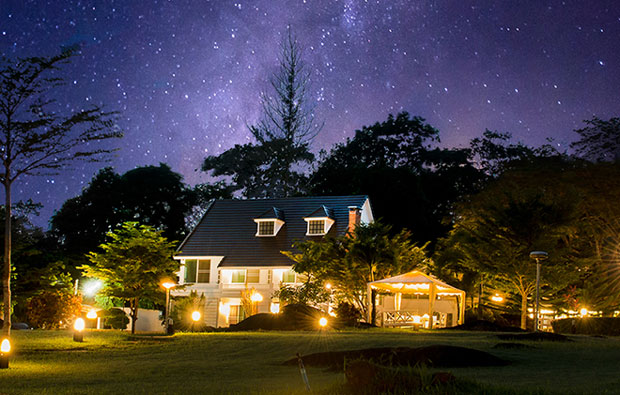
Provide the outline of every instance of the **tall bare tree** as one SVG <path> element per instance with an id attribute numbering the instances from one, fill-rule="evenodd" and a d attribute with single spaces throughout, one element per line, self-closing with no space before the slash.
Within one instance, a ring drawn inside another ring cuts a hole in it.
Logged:
<path id="1" fill-rule="evenodd" d="M 262 92 L 261 97 L 262 116 L 255 125 L 247 126 L 258 144 L 237 145 L 217 156 L 208 156 L 202 164 L 202 170 L 208 172 L 213 176 L 230 176 L 233 182 L 232 189 L 241 191 L 245 197 L 261 198 L 291 196 L 305 192 L 308 177 L 299 169 L 313 161 L 314 157 L 308 146 L 324 125 L 315 118 L 314 107 L 309 88 L 310 75 L 303 61 L 302 50 L 289 28 L 281 46 L 278 71 L 272 75 L 270 81 L 273 92 Z"/>
<path id="2" fill-rule="evenodd" d="M 3 286 L 3 334 L 9 337 L 11 325 L 11 292 L 10 288 L 11 268 L 11 188 L 14 181 L 22 176 L 54 175 L 67 168 L 71 162 L 82 161 L 98 161 L 114 150 L 96 146 L 95 142 L 123 136 L 115 126 L 115 112 L 104 112 L 99 106 L 92 106 L 64 113 L 61 107 L 54 98 L 64 81 L 59 75 L 61 65 L 69 62 L 76 51 L 71 50 L 49 57 L 34 57 L 19 59 L 11 59 L 3 58 L 0 62 L 0 155 L 2 162 L 0 170 L 0 180 L 5 190 L 5 209 L 4 256 L 2 282 Z"/>

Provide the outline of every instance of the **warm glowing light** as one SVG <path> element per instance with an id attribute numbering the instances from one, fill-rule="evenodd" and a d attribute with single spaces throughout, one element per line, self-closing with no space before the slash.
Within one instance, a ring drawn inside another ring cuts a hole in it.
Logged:
<path id="1" fill-rule="evenodd" d="M 83 331 L 85 327 L 85 323 L 83 319 L 81 318 L 77 318 L 74 323 L 74 329 L 77 331 Z"/>
<path id="2" fill-rule="evenodd" d="M 421 322 L 421 317 L 418 315 L 414 315 L 413 318 L 413 323 L 416 324 L 420 324 Z"/>
<path id="3" fill-rule="evenodd" d="M 332 285 L 331 283 L 327 283 L 326 282 L 325 287 L 327 290 L 331 290 L 332 286 Z"/>
<path id="4" fill-rule="evenodd" d="M 230 312 L 230 305 L 226 303 L 220 304 L 219 311 L 222 315 L 229 316 Z"/>
<path id="5" fill-rule="evenodd" d="M 278 314 L 280 311 L 280 304 L 278 303 L 271 303 L 270 310 L 270 312 L 274 314 Z"/>
<path id="6" fill-rule="evenodd" d="M 198 311 L 193 311 L 192 314 L 192 320 L 195 322 L 199 321 L 201 318 L 201 313 Z"/>
<path id="7" fill-rule="evenodd" d="M 11 349 L 11 345 L 9 339 L 6 338 L 2 340 L 0 347 L 0 352 L 5 353 L 9 353 Z"/>
<path id="8" fill-rule="evenodd" d="M 95 295 L 103 285 L 103 282 L 100 280 L 93 280 L 86 283 L 83 288 L 83 294 L 88 297 L 91 297 Z"/>
<path id="9" fill-rule="evenodd" d="M 263 301 L 263 296 L 259 293 L 253 293 L 250 298 L 252 302 L 256 302 L 255 303 Z"/>
<path id="10" fill-rule="evenodd" d="M 491 297 L 491 300 L 495 302 L 499 302 L 498 303 L 503 301 L 504 300 L 503 297 L 497 294 L 495 294 L 495 295 Z"/>
<path id="11" fill-rule="evenodd" d="M 169 289 L 175 286 L 175 284 L 171 282 L 165 282 L 161 284 L 163 285 L 162 286 L 167 289 Z"/>
<path id="12" fill-rule="evenodd" d="M 328 314 L 333 317 L 337 317 L 336 313 L 334 311 L 330 311 Z"/>
<path id="13" fill-rule="evenodd" d="M 582 317 L 587 316 L 588 314 L 588 309 L 584 308 L 581 308 L 579 312 Z"/>
<path id="14" fill-rule="evenodd" d="M 322 327 L 323 327 L 327 326 L 328 322 L 327 318 L 323 317 L 321 317 L 319 321 L 319 325 Z"/>
<path id="15" fill-rule="evenodd" d="M 93 309 L 88 312 L 86 316 L 89 319 L 96 319 L 97 317 L 97 312 Z"/>

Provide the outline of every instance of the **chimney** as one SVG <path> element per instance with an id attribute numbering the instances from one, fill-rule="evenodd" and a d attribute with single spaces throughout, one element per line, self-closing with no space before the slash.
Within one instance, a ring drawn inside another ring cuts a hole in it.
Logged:
<path id="1" fill-rule="evenodd" d="M 361 208 L 354 206 L 349 206 L 348 227 L 347 233 L 351 235 L 355 234 L 354 233 L 355 227 L 360 224 L 361 218 Z"/>

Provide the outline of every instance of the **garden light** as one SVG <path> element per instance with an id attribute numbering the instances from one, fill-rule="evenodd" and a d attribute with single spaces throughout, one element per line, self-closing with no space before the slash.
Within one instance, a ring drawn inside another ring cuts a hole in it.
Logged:
<path id="1" fill-rule="evenodd" d="M 270 312 L 274 314 L 278 314 L 280 311 L 280 304 L 278 303 L 271 303 L 270 308 Z"/>
<path id="2" fill-rule="evenodd" d="M 83 292 L 85 296 L 90 297 L 94 296 L 101 288 L 103 286 L 103 282 L 100 280 L 93 280 L 88 282 L 88 283 L 84 285 Z"/>
<path id="3" fill-rule="evenodd" d="M 8 362 L 9 354 L 11 349 L 11 345 L 9 340 L 10 339 L 7 338 L 3 339 L 0 345 L 0 369 L 5 369 L 9 367 L 9 360 Z"/>
<path id="4" fill-rule="evenodd" d="M 165 281 L 161 284 L 166 290 L 166 298 L 164 315 L 165 329 L 165 333 L 167 334 L 171 334 L 170 331 L 170 321 L 169 317 L 170 309 L 170 289 L 174 287 L 176 284 L 170 281 Z"/>
<path id="5" fill-rule="evenodd" d="M 257 302 L 261 302 L 263 300 L 263 296 L 259 293 L 255 293 L 251 295 L 251 301 L 257 303 Z"/>
<path id="6" fill-rule="evenodd" d="M 321 317 L 319 320 L 319 323 L 320 327 L 326 327 L 328 323 L 328 321 L 325 317 Z"/>
<path id="7" fill-rule="evenodd" d="M 201 313 L 198 311 L 193 311 L 191 316 L 193 321 L 196 322 L 198 322 L 201 318 Z"/>
<path id="8" fill-rule="evenodd" d="M 97 312 L 93 309 L 88 312 L 86 316 L 87 318 L 92 320 L 97 318 Z"/>
<path id="9" fill-rule="evenodd" d="M 579 312 L 582 318 L 583 317 L 584 317 L 588 315 L 588 309 L 586 308 L 581 308 Z"/>
<path id="10" fill-rule="evenodd" d="M 491 300 L 495 302 L 499 303 L 503 301 L 503 297 L 498 294 L 495 294 L 495 295 L 491 297 Z"/>
<path id="11" fill-rule="evenodd" d="M 85 323 L 83 319 L 81 318 L 77 318 L 74 323 L 74 325 L 73 340 L 77 342 L 83 342 L 83 331 L 85 327 Z"/>
<path id="12" fill-rule="evenodd" d="M 327 283 L 326 282 L 325 287 L 327 290 L 331 290 L 332 286 L 332 285 L 331 283 Z"/>

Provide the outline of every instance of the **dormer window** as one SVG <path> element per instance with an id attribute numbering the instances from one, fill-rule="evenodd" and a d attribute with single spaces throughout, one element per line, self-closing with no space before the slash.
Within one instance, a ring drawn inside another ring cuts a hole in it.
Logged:
<path id="1" fill-rule="evenodd" d="M 325 220 L 309 220 L 308 223 L 308 227 L 307 231 L 308 235 L 323 235 L 326 233 L 325 228 Z"/>
<path id="2" fill-rule="evenodd" d="M 332 212 L 328 207 L 322 206 L 316 210 L 308 216 L 303 218 L 307 224 L 307 229 L 306 236 L 322 236 L 327 234 L 332 226 L 336 222 L 333 218 Z"/>
<path id="3" fill-rule="evenodd" d="M 283 213 L 282 211 L 274 207 L 273 208 L 262 214 L 256 218 L 254 218 L 254 221 L 257 225 L 257 231 L 255 236 L 260 237 L 272 237 L 276 236 L 279 231 L 285 223 Z"/>
<path id="4" fill-rule="evenodd" d="M 258 224 L 258 236 L 274 236 L 275 232 L 275 221 L 266 220 L 264 221 L 259 221 Z"/>

